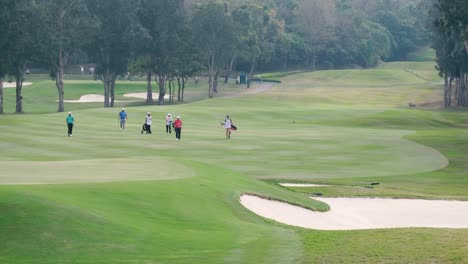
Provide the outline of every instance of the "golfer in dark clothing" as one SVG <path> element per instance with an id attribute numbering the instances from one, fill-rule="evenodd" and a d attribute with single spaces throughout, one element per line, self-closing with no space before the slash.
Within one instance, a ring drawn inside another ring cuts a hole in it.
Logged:
<path id="1" fill-rule="evenodd" d="M 73 128 L 75 120 L 74 117 L 71 112 L 69 112 L 67 118 L 66 116 L 66 121 L 68 129 L 68 136 L 71 137 L 73 132 Z"/>

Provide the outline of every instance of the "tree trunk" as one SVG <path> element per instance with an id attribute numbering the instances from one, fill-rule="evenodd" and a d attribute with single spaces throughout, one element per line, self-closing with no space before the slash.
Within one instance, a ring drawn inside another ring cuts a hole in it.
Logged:
<path id="1" fill-rule="evenodd" d="M 447 73 L 445 73 L 444 76 L 444 108 L 447 109 L 450 105 L 450 100 L 449 83 L 449 78 Z"/>
<path id="2" fill-rule="evenodd" d="M 227 63 L 226 68 L 224 74 L 224 83 L 227 84 L 229 80 L 230 72 L 229 67 L 229 63 Z"/>
<path id="3" fill-rule="evenodd" d="M 186 80 L 183 76 L 182 81 L 182 89 L 181 100 L 183 103 L 184 99 L 184 95 L 185 87 Z"/>
<path id="4" fill-rule="evenodd" d="M 214 76 L 213 85 L 213 91 L 216 93 L 218 93 L 218 87 L 219 73 L 217 70 Z"/>
<path id="5" fill-rule="evenodd" d="M 468 106 L 468 97 L 466 83 L 464 71 L 463 73 L 461 70 L 460 75 L 458 82 L 459 88 L 458 86 L 458 91 L 457 106 L 461 107 Z"/>
<path id="6" fill-rule="evenodd" d="M 22 91 L 24 72 L 24 67 L 22 66 L 17 66 L 15 74 L 16 88 L 16 113 L 23 113 L 23 107 L 22 102 L 23 98 L 22 95 Z"/>
<path id="7" fill-rule="evenodd" d="M 467 97 L 468 97 L 467 85 L 464 72 L 463 74 L 462 72 L 460 79 L 461 89 L 461 97 L 462 99 L 461 106 L 468 106 Z"/>
<path id="8" fill-rule="evenodd" d="M 215 78 L 213 78 L 211 73 L 210 72 L 209 70 L 209 90 L 208 92 L 209 98 L 213 98 L 213 79 Z"/>
<path id="9" fill-rule="evenodd" d="M 110 92 L 112 84 L 112 78 L 113 80 L 112 74 L 108 73 L 102 73 L 100 77 L 104 85 L 104 107 L 106 108 L 110 107 L 109 100 L 110 96 Z"/>
<path id="10" fill-rule="evenodd" d="M 468 55 L 468 40 L 466 40 L 464 41 L 465 47 L 465 49 Z"/>
<path id="11" fill-rule="evenodd" d="M 3 114 L 4 113 L 3 106 L 3 79 L 0 78 L 0 114 Z"/>
<path id="12" fill-rule="evenodd" d="M 58 100 L 58 112 L 64 112 L 64 85 L 63 81 L 64 73 L 64 68 L 63 53 L 62 48 L 60 48 L 59 53 L 57 69 L 56 74 L 56 85 L 59 97 Z"/>
<path id="13" fill-rule="evenodd" d="M 104 107 L 107 108 L 109 107 L 109 96 L 110 86 L 110 82 L 106 80 L 104 82 Z"/>
<path id="14" fill-rule="evenodd" d="M 151 104 L 153 101 L 152 84 L 151 86 L 152 78 L 152 72 L 151 70 L 147 70 L 147 97 L 146 102 L 147 104 Z"/>
<path id="15" fill-rule="evenodd" d="M 171 94 L 173 94 L 173 90 L 172 81 L 170 78 L 168 82 L 169 94 L 169 102 L 171 105 L 173 101 L 172 100 L 173 95 Z"/>
<path id="16" fill-rule="evenodd" d="M 178 87 L 178 91 L 177 96 L 178 94 L 177 101 L 180 102 L 181 100 L 181 78 L 183 77 L 178 76 L 177 79 Z"/>
<path id="17" fill-rule="evenodd" d="M 110 106 L 111 108 L 114 107 L 115 97 L 115 90 L 116 76 L 113 76 L 113 77 L 111 81 L 110 88 Z"/>
<path id="18" fill-rule="evenodd" d="M 213 98 L 215 90 L 214 80 L 215 78 L 216 73 L 215 64 L 215 57 L 214 53 L 211 53 L 209 57 L 208 67 L 209 83 L 209 98 Z"/>
<path id="19" fill-rule="evenodd" d="M 158 78 L 159 94 L 158 103 L 159 105 L 163 105 L 164 103 L 164 97 L 166 94 L 166 88 L 165 86 L 166 82 L 166 78 L 165 74 L 158 74 Z"/>
<path id="20" fill-rule="evenodd" d="M 255 55 L 252 59 L 251 63 L 251 67 L 248 78 L 247 83 L 247 88 L 250 88 L 251 84 L 251 80 L 252 80 L 255 68 L 255 64 L 256 60 Z"/>
<path id="21" fill-rule="evenodd" d="M 229 80 L 230 76 L 230 75 L 232 72 L 233 66 L 236 58 L 234 55 L 228 63 L 227 68 L 227 69 L 225 73 L 225 76 L 224 83 L 227 84 Z"/>
<path id="22" fill-rule="evenodd" d="M 449 81 L 448 94 L 449 92 L 448 98 L 449 102 L 448 100 L 448 106 L 449 108 L 452 104 L 452 94 L 453 96 L 452 90 L 453 78 L 451 77 L 450 76 Z"/>

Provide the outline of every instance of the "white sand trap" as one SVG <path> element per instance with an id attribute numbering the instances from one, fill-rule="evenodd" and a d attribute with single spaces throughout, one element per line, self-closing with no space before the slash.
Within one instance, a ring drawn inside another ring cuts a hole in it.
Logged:
<path id="1" fill-rule="evenodd" d="M 103 95 L 95 94 L 89 94 L 81 96 L 79 100 L 66 100 L 63 102 L 68 103 L 79 103 L 104 102 L 105 97 Z M 113 101 L 116 102 L 122 102 L 120 101 Z"/>
<path id="2" fill-rule="evenodd" d="M 422 227 L 441 228 L 468 228 L 468 202 L 456 201 L 422 200 L 400 199 L 360 198 L 325 198 L 315 199 L 328 204 L 331 208 L 329 212 L 316 212 L 281 202 L 273 201 L 249 195 L 243 195 L 240 200 L 243 206 L 260 216 L 282 223 L 289 225 L 311 229 L 324 230 L 352 230 L 394 228 Z"/>
<path id="3" fill-rule="evenodd" d="M 304 184 L 288 183 L 279 183 L 279 185 L 286 187 L 327 187 L 332 185 L 313 184 Z"/>
<path id="4" fill-rule="evenodd" d="M 16 83 L 12 82 L 13 83 L 5 82 L 3 84 L 3 88 L 16 88 Z M 23 88 L 24 86 L 28 86 L 32 85 L 32 82 L 23 82 Z"/>
<path id="5" fill-rule="evenodd" d="M 147 93 L 145 92 L 141 93 L 129 93 L 124 95 L 124 97 L 130 98 L 134 98 L 145 99 L 147 98 Z M 159 93 L 153 93 L 153 99 L 155 99 L 159 98 Z M 165 99 L 169 100 L 169 96 L 167 93 L 164 98 Z"/>

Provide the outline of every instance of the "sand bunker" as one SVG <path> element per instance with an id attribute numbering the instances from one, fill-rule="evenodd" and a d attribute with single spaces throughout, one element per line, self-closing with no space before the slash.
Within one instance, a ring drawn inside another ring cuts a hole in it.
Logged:
<path id="1" fill-rule="evenodd" d="M 332 185 L 311 184 L 304 184 L 288 183 L 279 183 L 279 185 L 286 187 L 327 187 Z"/>
<path id="2" fill-rule="evenodd" d="M 104 102 L 104 96 L 99 94 L 89 94 L 81 96 L 79 100 L 65 100 L 66 103 L 81 103 L 100 102 Z M 146 99 L 147 93 L 129 93 L 122 96 L 129 98 L 133 98 Z M 159 97 L 159 93 L 153 93 L 153 99 L 157 98 Z M 163 98 L 168 99 L 169 99 L 169 95 L 167 95 Z M 121 101 L 114 101 L 117 102 L 123 102 Z"/>
<path id="3" fill-rule="evenodd" d="M 147 93 L 145 92 L 141 93 L 129 93 L 124 95 L 124 97 L 130 98 L 134 98 L 145 99 L 147 98 Z M 152 93 L 153 99 L 159 98 L 159 93 Z M 164 98 L 167 99 L 169 99 L 169 95 L 167 93 Z"/>
<path id="4" fill-rule="evenodd" d="M 95 94 L 87 94 L 89 95 L 85 95 L 81 96 L 79 100 L 66 100 L 63 102 L 68 103 L 79 103 L 104 102 L 105 97 L 103 95 Z M 116 102 L 122 102 L 120 101 L 113 101 Z"/>
<path id="5" fill-rule="evenodd" d="M 12 82 L 13 83 L 5 82 L 3 84 L 3 88 L 16 88 L 16 83 Z M 25 86 L 29 86 L 33 84 L 30 82 L 23 82 L 23 87 Z"/>
<path id="6" fill-rule="evenodd" d="M 313 198 L 328 204 L 331 208 L 329 212 L 316 212 L 281 202 L 273 201 L 249 195 L 243 195 L 241 198 L 241 204 L 258 215 L 270 219 L 289 225 L 311 229 L 324 230 L 351 230 L 372 229 L 418 227 L 447 228 L 468 228 L 468 202 L 456 201 L 423 200 L 401 199 L 359 198 Z"/>

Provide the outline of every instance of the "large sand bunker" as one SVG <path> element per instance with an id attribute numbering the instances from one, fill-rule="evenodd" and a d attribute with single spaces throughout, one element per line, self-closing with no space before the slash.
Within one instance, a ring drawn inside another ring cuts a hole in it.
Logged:
<path id="1" fill-rule="evenodd" d="M 329 212 L 316 212 L 281 202 L 269 200 L 249 195 L 244 195 L 240 198 L 243 206 L 260 216 L 282 223 L 289 225 L 311 229 L 324 230 L 349 230 L 395 228 L 420 227 L 445 228 L 468 228 L 468 202 L 456 201 L 423 200 L 401 199 L 359 198 L 313 198 L 328 204 L 331 208 Z"/>
<path id="2" fill-rule="evenodd" d="M 83 103 L 100 102 L 104 102 L 105 97 L 103 95 L 95 94 L 89 94 L 81 96 L 79 100 L 66 100 L 63 102 L 68 103 Z M 120 101 L 114 101 L 117 102 L 122 102 Z"/>

